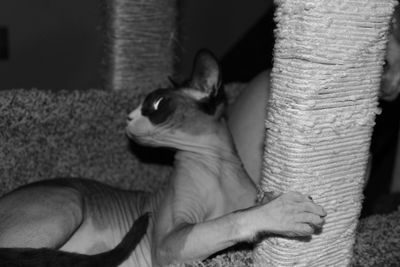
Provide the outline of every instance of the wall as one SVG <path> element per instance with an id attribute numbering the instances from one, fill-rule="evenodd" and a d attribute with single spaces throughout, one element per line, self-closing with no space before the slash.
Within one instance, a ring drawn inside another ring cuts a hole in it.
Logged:
<path id="1" fill-rule="evenodd" d="M 15 88 L 65 89 L 84 89 L 99 86 L 99 68 L 101 61 L 101 35 L 99 31 L 100 22 L 100 11 L 97 0 L 34 0 L 0 0 L 0 26 L 8 27 L 9 37 L 9 60 L 0 60 L 0 89 Z"/>
<path id="2" fill-rule="evenodd" d="M 246 33 L 251 27 L 255 25 L 266 12 L 269 11 L 272 4 L 272 0 L 253 0 L 249 2 L 240 0 L 220 0 L 216 1 L 210 0 L 183 0 L 181 3 L 181 41 L 179 49 L 181 53 L 181 59 L 178 63 L 178 72 L 185 75 L 189 74 L 192 66 L 192 61 L 197 51 L 202 48 L 207 48 L 212 50 L 218 58 L 222 58 Z"/>

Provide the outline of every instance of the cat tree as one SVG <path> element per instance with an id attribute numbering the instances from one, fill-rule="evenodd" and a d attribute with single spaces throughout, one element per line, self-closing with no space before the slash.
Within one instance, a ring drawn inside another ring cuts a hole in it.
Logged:
<path id="1" fill-rule="evenodd" d="M 351 260 L 356 228 L 361 207 L 365 172 L 369 154 L 369 147 L 375 116 L 379 111 L 377 107 L 377 99 L 390 20 L 395 4 L 394 0 L 306 0 L 276 0 L 277 7 L 276 16 L 277 26 L 272 77 L 272 92 L 266 124 L 266 142 L 263 166 L 263 178 L 261 185 L 264 191 L 284 192 L 289 191 L 299 191 L 310 196 L 327 210 L 326 223 L 321 234 L 312 236 L 311 240 L 294 240 L 279 238 L 269 238 L 257 247 L 254 253 L 256 266 L 348 266 Z"/>
<path id="2" fill-rule="evenodd" d="M 111 1 L 104 1 L 105 8 L 104 13 L 107 18 L 106 27 L 106 33 L 107 45 L 105 78 L 106 87 L 113 90 L 132 89 L 139 91 L 145 91 L 153 89 L 166 84 L 168 76 L 172 75 L 174 64 L 174 49 L 177 38 L 177 0 L 166 0 L 162 1 L 156 0 L 137 1 L 125 0 L 113 0 Z"/>

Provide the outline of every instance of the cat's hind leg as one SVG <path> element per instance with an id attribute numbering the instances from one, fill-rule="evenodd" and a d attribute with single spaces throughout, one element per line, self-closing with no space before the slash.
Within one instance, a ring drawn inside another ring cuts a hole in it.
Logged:
<path id="1" fill-rule="evenodd" d="M 37 185 L 24 187 L 7 194 L 0 199 L 0 247 L 24 247 L 39 248 L 43 247 L 52 248 L 58 248 L 65 243 L 79 226 L 83 220 L 82 201 L 81 193 L 73 188 L 58 186 L 41 185 L 38 183 Z"/>

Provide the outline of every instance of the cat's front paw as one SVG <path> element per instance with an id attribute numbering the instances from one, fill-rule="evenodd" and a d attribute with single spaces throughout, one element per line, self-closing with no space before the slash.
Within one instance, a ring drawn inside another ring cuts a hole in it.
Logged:
<path id="1" fill-rule="evenodd" d="M 258 234 L 279 235 L 290 237 L 302 237 L 314 234 L 316 230 L 321 228 L 325 221 L 324 218 L 327 214 L 323 208 L 319 205 L 315 204 L 311 198 L 300 193 L 296 192 L 288 192 L 277 197 L 273 194 L 269 197 L 276 197 L 271 201 L 254 208 L 253 212 L 257 213 L 256 216 L 257 220 L 255 220 Z"/>

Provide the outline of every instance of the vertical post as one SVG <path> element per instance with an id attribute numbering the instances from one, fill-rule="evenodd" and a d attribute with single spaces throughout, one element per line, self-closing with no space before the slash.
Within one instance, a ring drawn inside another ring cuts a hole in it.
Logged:
<path id="1" fill-rule="evenodd" d="M 113 0 L 109 2 L 105 2 L 107 22 L 107 49 L 105 81 L 107 87 L 113 90 L 121 90 L 132 89 L 143 91 L 165 85 L 168 80 L 168 76 L 173 75 L 174 61 L 174 47 L 177 37 L 176 25 L 177 19 L 177 8 L 176 0 Z"/>
<path id="2" fill-rule="evenodd" d="M 312 196 L 315 202 L 323 206 L 329 212 L 322 233 L 315 235 L 309 240 L 297 240 L 274 237 L 268 238 L 256 248 L 254 254 L 256 266 L 348 266 L 351 257 L 355 231 L 361 207 L 364 178 L 369 151 L 370 140 L 375 116 L 378 111 L 377 100 L 389 24 L 395 4 L 394 0 L 276 0 L 277 7 L 276 14 L 277 27 L 272 76 L 272 92 L 266 124 L 266 143 L 263 166 L 263 178 L 261 184 L 262 190 L 275 192 L 298 191 Z"/>

